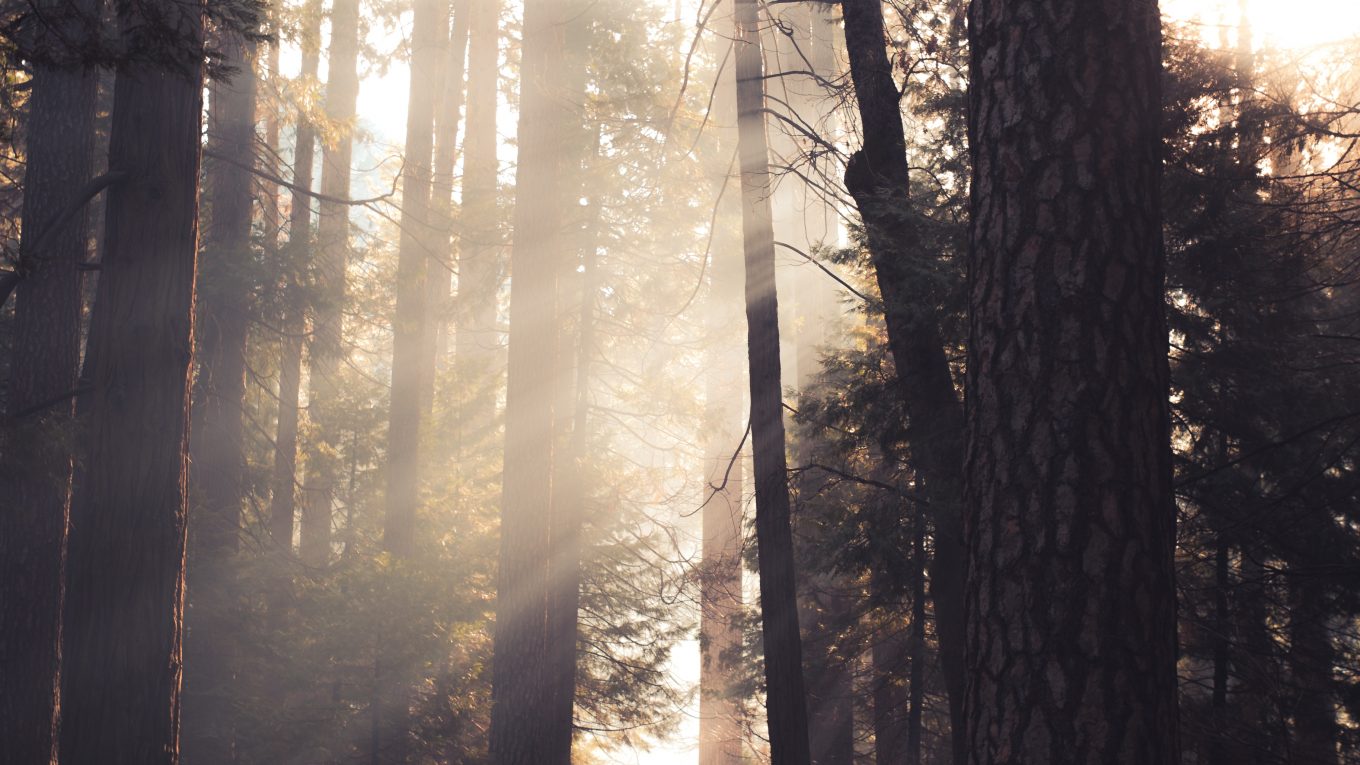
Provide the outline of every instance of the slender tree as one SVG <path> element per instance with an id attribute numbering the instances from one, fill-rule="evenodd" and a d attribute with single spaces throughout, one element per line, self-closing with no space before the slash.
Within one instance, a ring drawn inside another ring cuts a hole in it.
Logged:
<path id="1" fill-rule="evenodd" d="M 969 763 L 1140 763 L 1166 765 L 1179 761 L 1177 741 L 1175 597 L 1172 568 L 1175 532 L 1169 445 L 1167 340 L 1160 200 L 1160 18 L 1156 2 L 1139 0 L 1077 5 L 1051 0 L 974 0 L 968 18 L 971 64 L 969 139 L 972 153 L 967 482 L 968 535 L 966 731 Z"/>
<path id="2" fill-rule="evenodd" d="M 20 267 L 26 271 L 15 292 L 13 360 L 8 392 L 9 422 L 0 425 L 17 444 L 0 470 L 0 496 L 6 497 L 0 517 L 0 693 L 0 734 L 9 760 L 19 765 L 45 765 L 53 759 L 60 662 L 62 585 L 72 472 L 71 423 L 81 340 L 81 271 L 89 245 L 84 200 L 74 199 L 92 176 L 97 75 L 83 63 L 34 58 L 28 115 Z M 34 4 L 51 26 L 37 30 L 33 44 L 50 55 L 60 51 L 52 36 L 78 41 L 90 36 L 98 17 L 98 3 L 50 0 Z M 80 204 L 68 219 L 63 212 L 74 203 Z"/>
<path id="3" fill-rule="evenodd" d="M 193 765 L 225 765 L 235 760 L 234 683 L 237 659 L 236 631 L 241 620 L 234 566 L 239 547 L 244 498 L 244 420 L 246 352 L 252 294 L 251 247 L 253 180 L 249 167 L 234 158 L 251 157 L 255 151 L 256 81 L 252 67 L 255 44 L 230 33 L 221 42 L 234 75 L 212 85 L 207 141 L 216 158 L 208 163 L 205 196 L 210 215 L 205 231 L 198 285 L 197 355 L 199 366 L 192 408 L 190 494 L 192 511 L 189 525 L 184 692 L 184 756 Z"/>
<path id="4" fill-rule="evenodd" d="M 328 79 L 325 98 L 326 115 L 338 128 L 338 133 L 323 145 L 321 188 L 323 196 L 319 206 L 313 332 L 309 358 L 309 408 L 317 437 L 308 453 L 307 476 L 299 533 L 301 558 L 310 565 L 323 566 L 329 561 L 335 488 L 343 470 L 338 455 L 341 430 L 339 423 L 339 373 L 345 354 L 342 337 L 345 279 L 350 233 L 350 206 L 337 201 L 350 197 L 354 132 L 359 84 L 358 72 L 360 0 L 338 0 L 331 8 L 331 39 L 328 54 Z"/>
<path id="5" fill-rule="evenodd" d="M 934 523 L 934 553 L 931 564 L 930 590 L 934 601 L 940 658 L 950 705 L 954 761 L 963 762 L 964 629 L 963 590 L 964 574 L 962 500 L 964 415 L 949 368 L 940 327 L 937 258 L 922 249 L 909 198 L 910 181 L 899 93 L 888 56 L 880 0 L 847 0 L 843 4 L 846 44 L 863 134 L 863 147 L 852 156 L 844 179 L 860 213 L 884 306 L 889 346 L 907 410 L 907 437 L 912 446 L 912 464 L 924 479 Z"/>
<path id="6" fill-rule="evenodd" d="M 778 765 L 810 765 L 810 757 L 790 513 L 780 371 L 778 310 L 774 268 L 775 261 L 769 165 L 765 123 L 764 67 L 756 0 L 735 0 L 735 56 L 745 264 L 746 297 L 757 537 L 768 720 L 773 764 Z"/>
<path id="7" fill-rule="evenodd" d="M 193 4 L 120 2 L 118 9 L 123 49 L 137 51 L 172 37 L 185 49 L 174 67 L 129 61 L 118 69 L 109 153 L 110 170 L 129 174 L 109 192 L 99 289 L 86 362 L 84 469 L 73 491 L 65 604 L 60 749 L 63 763 L 74 765 L 174 765 L 178 760 L 190 366 L 193 358 L 194 287 L 203 72 L 202 59 L 203 9 Z"/>

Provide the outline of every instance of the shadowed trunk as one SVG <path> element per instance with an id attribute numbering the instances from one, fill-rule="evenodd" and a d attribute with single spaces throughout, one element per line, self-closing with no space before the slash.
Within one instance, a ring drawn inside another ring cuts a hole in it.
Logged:
<path id="1" fill-rule="evenodd" d="M 8 443 L 0 475 L 0 621 L 0 735 L 8 761 L 21 765 L 48 765 L 54 754 L 60 670 L 62 583 L 73 464 L 71 434 L 81 335 L 82 282 L 79 264 L 87 260 L 88 219 L 83 206 L 71 219 L 57 222 L 75 190 L 85 186 L 93 172 L 95 71 L 53 63 L 34 63 L 28 112 L 22 219 L 21 266 L 28 272 L 16 287 L 11 373 L 8 392 L 9 422 L 0 424 Z M 47 14 L 64 7 L 96 19 L 97 4 L 89 0 L 75 3 L 48 0 L 34 4 Z M 59 25 L 67 34 L 85 36 L 89 29 L 77 15 Z"/>
<path id="2" fill-rule="evenodd" d="M 1171 764 L 1178 762 L 1175 591 L 1173 577 L 1175 530 L 1168 414 L 1168 342 L 1161 221 L 1160 19 L 1156 3 L 1134 0 L 1087 4 L 1039 0 L 973 0 L 968 19 L 971 65 L 969 138 L 972 153 L 967 488 L 968 526 L 968 679 L 966 714 L 969 763 Z"/>
<path id="3" fill-rule="evenodd" d="M 90 390 L 82 397 L 84 469 L 73 491 L 64 623 L 61 749 L 63 765 L 175 765 L 178 760 L 190 369 L 193 355 L 193 323 L 202 88 L 201 55 L 191 55 L 178 73 L 141 65 L 126 65 L 118 72 L 109 155 L 110 170 L 128 172 L 128 180 L 110 189 L 100 284 L 92 326 L 86 375 Z M 146 7 L 120 3 L 120 27 L 137 37 L 167 24 L 194 49 L 202 44 L 203 20 L 195 7 L 163 2 Z M 153 10 L 160 14 L 152 20 L 141 14 Z"/>
<path id="4" fill-rule="evenodd" d="M 940 327 L 940 265 L 932 255 L 922 251 L 909 197 L 910 179 L 898 92 L 887 53 L 881 4 L 876 0 L 847 0 L 843 3 L 846 43 L 864 137 L 863 148 L 852 156 L 844 179 L 863 220 L 884 307 L 889 347 L 908 415 L 907 436 L 912 448 L 911 460 L 927 487 L 936 536 L 931 569 L 931 596 L 934 601 L 940 658 L 950 705 L 954 762 L 964 762 L 962 708 L 964 688 L 963 554 L 962 511 L 963 410 L 952 379 Z"/>
<path id="5" fill-rule="evenodd" d="M 768 720 L 773 765 L 810 765 L 807 712 L 797 602 L 797 586 L 793 554 L 780 370 L 778 308 L 775 287 L 775 259 L 770 196 L 771 190 L 764 112 L 765 104 L 762 54 L 756 0 L 735 0 L 737 102 L 745 264 L 745 281 L 757 535 Z"/>

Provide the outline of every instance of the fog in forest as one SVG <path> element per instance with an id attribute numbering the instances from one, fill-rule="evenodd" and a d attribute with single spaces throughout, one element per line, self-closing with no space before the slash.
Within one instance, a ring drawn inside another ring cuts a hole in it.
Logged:
<path id="1" fill-rule="evenodd" d="M 0 765 L 1360 765 L 1360 5 L 1338 0 L 421 0 L 0 0 Z"/>

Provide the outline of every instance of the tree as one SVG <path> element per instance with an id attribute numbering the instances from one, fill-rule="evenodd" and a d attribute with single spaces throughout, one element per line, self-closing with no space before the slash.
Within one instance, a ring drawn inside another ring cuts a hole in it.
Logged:
<path id="1" fill-rule="evenodd" d="M 912 459 L 925 484 L 935 528 L 935 551 L 931 565 L 930 590 L 935 604 L 940 656 L 949 696 L 955 761 L 961 763 L 964 757 L 962 729 L 964 619 L 963 600 L 963 408 L 955 389 L 941 332 L 940 295 L 943 288 L 938 255 L 924 251 L 920 224 L 909 197 L 910 181 L 899 93 L 886 52 L 882 10 L 880 0 L 847 0 L 843 4 L 847 50 L 863 132 L 863 147 L 851 157 L 844 179 L 863 220 L 883 302 L 888 339 L 907 410 L 908 437 L 912 445 Z"/>
<path id="2" fill-rule="evenodd" d="M 199 368 L 192 407 L 190 494 L 192 510 L 189 526 L 184 691 L 185 720 L 183 742 L 185 758 L 195 765 L 231 764 L 235 756 L 234 680 L 237 669 L 236 632 L 241 618 L 235 572 L 245 495 L 244 411 L 247 340 L 253 291 L 251 239 L 253 192 L 251 168 L 238 160 L 255 153 L 256 81 L 252 68 L 255 44 L 231 34 L 223 41 L 235 72 L 228 80 L 212 83 L 207 142 L 216 157 L 208 166 L 205 201 L 210 214 L 205 233 L 198 283 L 198 320 L 195 325 Z"/>
<path id="3" fill-rule="evenodd" d="M 27 165 L 24 178 L 20 267 L 27 272 L 15 289 L 14 346 L 8 394 L 8 421 L 0 425 L 23 445 L 7 456 L 0 472 L 0 494 L 7 498 L 0 516 L 0 678 L 0 732 L 9 759 L 23 765 L 44 765 L 53 759 L 60 669 L 62 583 L 73 464 L 71 429 L 80 351 L 82 302 L 80 268 L 87 258 L 88 230 L 84 199 L 73 199 L 89 181 L 93 169 L 95 72 L 80 62 L 34 60 L 27 120 Z M 55 0 L 34 4 L 41 13 L 55 16 L 52 29 L 39 29 L 33 43 L 50 51 L 54 36 L 77 40 L 89 35 L 99 7 L 95 1 L 68 3 Z"/>
<path id="4" fill-rule="evenodd" d="M 131 61 L 118 70 L 109 154 L 110 169 L 128 173 L 127 179 L 109 190 L 100 280 L 85 367 L 83 469 L 73 489 L 64 616 L 61 757 L 69 765 L 173 765 L 178 761 L 179 701 L 186 518 L 187 436 L 194 300 L 202 87 L 202 8 L 172 2 L 124 3 L 117 5 L 124 49 L 140 50 L 167 38 L 181 40 L 190 53 L 173 68 Z"/>
<path id="5" fill-rule="evenodd" d="M 325 101 L 327 118 L 336 124 L 339 134 L 323 144 L 321 191 L 323 195 L 318 214 L 318 256 L 315 269 L 316 295 L 313 317 L 314 332 L 310 350 L 309 400 L 318 439 L 309 453 L 305 498 L 301 514 L 300 549 L 303 559 L 314 566 L 323 566 L 330 560 L 332 517 L 335 490 L 341 469 L 337 456 L 341 435 L 338 420 L 339 368 L 346 355 L 342 338 L 346 272 L 350 230 L 350 206 L 339 202 L 350 196 L 353 147 L 359 80 L 358 72 L 360 5 L 359 0 L 343 0 L 334 4 L 331 11 L 331 41 L 328 53 L 328 79 Z"/>
<path id="6" fill-rule="evenodd" d="M 1048 0 L 975 0 L 970 9 L 972 197 L 967 477 L 968 617 L 966 723 L 969 762 L 1177 763 L 1175 594 L 1172 570 L 1175 523 L 1170 476 L 1167 345 L 1160 201 L 1160 19 L 1155 3 L 1127 2 L 1073 6 Z"/>
<path id="7" fill-rule="evenodd" d="M 741 176 L 751 408 L 751 423 L 762 626 L 764 642 L 767 708 L 773 764 L 778 765 L 808 765 L 810 758 L 792 540 L 780 370 L 778 310 L 774 270 L 774 243 L 770 202 L 771 188 L 764 118 L 764 66 L 755 0 L 735 0 L 738 137 Z"/>

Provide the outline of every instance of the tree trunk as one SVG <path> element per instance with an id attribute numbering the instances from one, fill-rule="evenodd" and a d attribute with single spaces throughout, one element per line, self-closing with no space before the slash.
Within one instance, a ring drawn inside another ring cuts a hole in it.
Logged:
<path id="1" fill-rule="evenodd" d="M 464 139 L 457 292 L 455 310 L 455 370 L 460 386 L 467 390 L 468 402 L 457 423 L 460 462 L 471 463 L 476 459 L 472 443 L 495 425 L 496 391 L 502 378 L 501 334 L 497 325 L 499 296 L 504 275 L 498 207 L 497 112 L 499 69 L 499 15 L 501 4 L 498 0 L 476 0 L 470 9 L 466 133 Z"/>
<path id="2" fill-rule="evenodd" d="M 350 225 L 350 205 L 322 199 L 319 206 L 316 274 L 313 333 L 309 357 L 309 408 L 317 437 L 308 453 L 306 482 L 300 522 L 300 553 L 305 563 L 322 568 L 329 562 L 335 489 L 341 472 L 340 367 L 346 356 L 342 340 L 345 281 Z M 328 118 L 341 126 L 339 134 L 323 145 L 321 193 L 329 198 L 344 199 L 350 197 L 353 143 L 359 85 L 358 70 L 360 0 L 338 0 L 331 9 L 331 40 L 328 58 L 328 79 L 325 104 Z"/>
<path id="3" fill-rule="evenodd" d="M 95 70 L 34 63 L 29 104 L 22 218 L 21 261 L 31 270 L 16 288 L 11 372 L 8 399 L 12 445 L 0 471 L 0 496 L 5 497 L 0 515 L 0 687 L 0 740 L 4 740 L 7 760 L 18 765 L 47 765 L 54 756 L 60 670 L 62 586 L 73 462 L 70 441 L 81 337 L 82 279 L 78 265 L 86 260 L 89 243 L 86 211 L 57 225 L 58 214 L 70 204 L 73 191 L 86 185 L 93 171 Z M 95 16 L 96 3 L 85 0 L 68 7 Z M 46 12 L 69 6 L 61 0 L 47 0 L 36 5 Z M 83 35 L 77 20 L 72 31 Z"/>
<path id="4" fill-rule="evenodd" d="M 492 760 L 498 765 L 534 765 L 562 762 L 560 721 L 555 718 L 550 676 L 552 665 L 546 638 L 550 608 L 551 530 L 553 523 L 554 374 L 557 369 L 557 280 L 561 269 L 566 142 L 563 134 L 571 128 L 572 114 L 564 69 L 566 14 L 561 4 L 550 0 L 529 0 L 525 3 L 512 272 L 504 471 L 490 741 Z"/>
<path id="5" fill-rule="evenodd" d="M 737 100 L 746 279 L 746 297 L 756 515 L 768 720 L 773 765 L 810 765 L 807 713 L 797 606 L 797 587 L 793 555 L 780 371 L 778 309 L 775 287 L 775 259 L 770 198 L 771 190 L 764 113 L 763 65 L 756 0 L 735 0 Z"/>
<path id="6" fill-rule="evenodd" d="M 968 636 L 967 738 L 969 763 L 1169 764 L 1178 762 L 1175 595 L 1172 562 L 1175 536 L 1169 439 L 1167 337 L 1164 313 L 1164 261 L 1160 223 L 1160 20 L 1156 4 L 1137 0 L 1075 5 L 1047 0 L 973 0 L 968 20 L 971 60 L 970 142 L 973 158 L 967 460 Z"/>
<path id="7" fill-rule="evenodd" d="M 219 160 L 209 163 L 207 175 L 208 206 L 212 215 L 206 228 L 198 287 L 199 321 L 196 326 L 199 366 L 192 416 L 190 491 L 193 509 L 189 529 L 185 649 L 183 753 L 190 765 L 227 765 L 235 760 L 234 687 L 237 629 L 242 617 L 233 569 L 239 547 L 244 496 L 244 418 L 246 347 L 252 291 L 250 276 L 253 176 L 243 165 Z M 229 64 L 238 69 L 232 80 L 213 83 L 207 142 L 218 156 L 251 157 L 255 150 L 255 76 L 251 67 L 254 45 L 229 35 L 222 37 Z"/>
<path id="8" fill-rule="evenodd" d="M 940 659 L 950 706 L 954 762 L 964 762 L 962 703 L 964 691 L 963 652 L 964 645 L 963 594 L 964 567 L 962 521 L 963 410 L 955 389 L 940 329 L 939 277 L 930 273 L 939 266 L 922 248 L 911 213 L 909 173 L 898 93 L 887 53 L 880 0 L 847 0 L 843 4 L 846 42 L 864 136 L 863 148 L 852 156 L 844 180 L 859 209 L 883 300 L 889 345 L 908 416 L 907 431 L 912 463 L 926 484 L 936 537 L 930 575 Z"/>
<path id="9" fill-rule="evenodd" d="M 1339 735 L 1337 718 L 1334 673 L 1336 654 L 1327 620 L 1335 610 L 1330 605 L 1321 581 L 1314 575 L 1305 572 L 1289 576 L 1290 606 L 1288 666 L 1292 680 L 1290 691 L 1293 698 L 1293 712 L 1294 724 L 1291 763 L 1298 765 L 1337 765 L 1340 761 L 1337 748 Z"/>
<path id="10" fill-rule="evenodd" d="M 276 544 L 284 551 L 291 551 L 296 518 L 298 430 L 300 412 L 299 401 L 305 313 L 302 279 L 311 256 L 311 198 L 307 193 L 313 186 L 316 128 L 300 111 L 296 130 L 289 233 L 282 266 L 284 286 L 277 429 L 270 524 Z M 320 68 L 321 0 L 308 0 L 303 13 L 301 78 L 314 81 Z M 328 554 L 328 548 L 319 547 L 313 536 L 310 546 L 299 551 L 310 565 L 322 565 Z"/>
<path id="11" fill-rule="evenodd" d="M 193 319 L 202 88 L 201 56 L 193 56 L 176 72 L 128 64 L 117 75 L 109 168 L 129 173 L 129 179 L 110 189 L 100 285 L 89 348 L 88 391 L 81 406 L 88 416 L 83 437 L 85 467 L 73 493 L 65 609 L 60 749 L 63 765 L 174 765 L 178 762 L 179 700 L 186 519 L 187 440 Z M 164 23 L 199 47 L 204 23 L 199 8 L 161 1 L 146 9 L 125 1 L 119 7 L 121 27 L 143 33 Z"/>
<path id="12" fill-rule="evenodd" d="M 432 185 L 433 192 L 432 207 L 433 234 L 436 246 L 430 254 L 427 303 L 431 314 L 422 340 L 426 368 L 429 374 L 422 391 L 422 400 L 427 417 L 433 412 L 435 387 L 445 350 L 452 277 L 455 265 L 453 196 L 460 119 L 465 93 L 465 67 L 469 38 L 471 0 L 454 0 L 452 7 L 452 23 L 443 83 L 435 121 L 435 143 Z"/>

